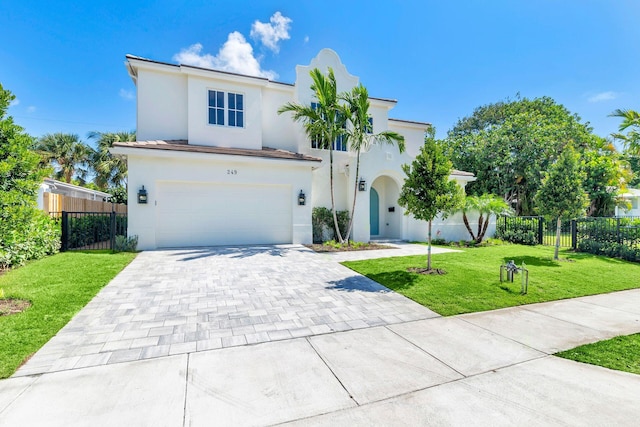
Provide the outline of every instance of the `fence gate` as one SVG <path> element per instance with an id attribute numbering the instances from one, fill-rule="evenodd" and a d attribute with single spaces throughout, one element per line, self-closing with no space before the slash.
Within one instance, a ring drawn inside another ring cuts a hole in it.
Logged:
<path id="1" fill-rule="evenodd" d="M 115 239 L 117 235 L 127 236 L 127 214 L 114 212 L 71 212 L 63 211 L 61 217 L 61 251 L 78 250 L 113 249 L 115 245 Z"/>

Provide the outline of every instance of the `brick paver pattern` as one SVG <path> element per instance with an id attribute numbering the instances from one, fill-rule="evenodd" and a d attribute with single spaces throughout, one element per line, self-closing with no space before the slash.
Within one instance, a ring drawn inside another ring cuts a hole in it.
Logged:
<path id="1" fill-rule="evenodd" d="M 229 347 L 391 324 L 434 317 L 439 315 L 339 264 L 338 257 L 314 253 L 301 245 L 181 249 L 143 252 L 106 287 L 26 364 L 14 375 L 21 376 Z"/>

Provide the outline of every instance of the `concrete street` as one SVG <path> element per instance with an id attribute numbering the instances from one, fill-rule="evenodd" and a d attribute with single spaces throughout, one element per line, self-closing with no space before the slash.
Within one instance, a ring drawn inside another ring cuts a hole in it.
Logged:
<path id="1" fill-rule="evenodd" d="M 399 256 L 424 252 L 425 246 L 400 244 L 397 249 L 354 254 L 316 254 L 296 245 L 254 248 L 208 248 L 143 252 L 11 379 L 0 381 L 0 426 L 145 425 L 154 426 L 219 425 L 407 425 L 636 425 L 640 414 L 640 376 L 551 357 L 551 353 L 618 335 L 640 332 L 640 289 L 444 318 L 338 264 L 340 260 L 354 257 Z"/>

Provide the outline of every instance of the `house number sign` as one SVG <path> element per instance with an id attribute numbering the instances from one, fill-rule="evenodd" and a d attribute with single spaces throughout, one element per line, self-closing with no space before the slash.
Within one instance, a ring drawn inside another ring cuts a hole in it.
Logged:
<path id="1" fill-rule="evenodd" d="M 235 169 L 227 169 L 226 171 L 227 175 L 237 175 L 238 173 L 239 172 Z"/>

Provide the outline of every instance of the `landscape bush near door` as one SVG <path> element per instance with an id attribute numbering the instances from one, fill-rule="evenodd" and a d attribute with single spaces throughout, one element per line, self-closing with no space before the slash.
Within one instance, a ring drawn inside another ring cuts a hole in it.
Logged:
<path id="1" fill-rule="evenodd" d="M 505 221 L 503 217 L 497 219 L 495 237 L 512 243 L 528 245 L 538 245 L 538 218 L 532 218 L 518 217 L 517 220 Z"/>
<path id="2" fill-rule="evenodd" d="M 337 240 L 337 234 L 335 230 L 332 213 L 330 209 L 323 207 L 314 207 L 312 213 L 312 221 L 313 243 L 322 243 L 329 240 Z M 338 225 L 341 231 L 346 231 L 349 221 L 349 213 L 346 211 L 337 211 Z"/>

